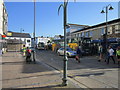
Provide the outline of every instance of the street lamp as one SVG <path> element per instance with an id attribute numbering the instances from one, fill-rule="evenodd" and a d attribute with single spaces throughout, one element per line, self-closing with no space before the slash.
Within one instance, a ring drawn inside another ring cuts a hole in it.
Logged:
<path id="1" fill-rule="evenodd" d="M 35 29 L 36 21 L 36 0 L 34 0 L 34 30 L 33 34 L 34 42 L 34 49 L 35 51 L 35 44 L 36 46 L 35 41 L 35 31 L 36 27 Z M 33 53 L 33 58 L 34 64 L 36 60 L 35 59 L 35 52 L 34 50 Z"/>
<path id="2" fill-rule="evenodd" d="M 25 30 L 21 28 L 20 30 L 20 34 L 21 33 Z"/>
<path id="3" fill-rule="evenodd" d="M 66 37 L 66 30 L 68 26 L 67 23 L 67 10 L 68 0 L 64 0 L 64 4 L 61 4 L 58 9 L 58 14 L 59 16 L 59 11 L 62 6 L 63 8 L 63 12 L 64 16 L 63 21 L 64 19 L 64 60 L 63 58 L 64 63 L 63 72 L 63 76 L 62 80 L 63 80 L 62 84 L 63 86 L 67 86 L 67 62 L 68 60 L 66 52 L 66 44 L 67 44 L 66 40 L 67 42 Z"/>
<path id="4" fill-rule="evenodd" d="M 25 30 L 21 28 L 20 30 L 20 34 L 21 33 Z M 21 38 L 20 36 L 19 45 L 21 42 Z M 20 46 L 20 51 L 21 49 L 21 44 Z"/>
<path id="5" fill-rule="evenodd" d="M 108 10 L 113 10 L 113 6 L 112 8 L 111 4 L 110 4 L 104 7 L 103 8 L 101 12 L 102 13 L 106 13 L 106 25 L 105 34 L 103 35 L 104 39 L 103 37 L 105 44 L 105 52 L 107 56 L 107 50 L 108 44 L 107 39 L 108 27 Z M 105 8 L 105 12 L 104 10 Z"/>

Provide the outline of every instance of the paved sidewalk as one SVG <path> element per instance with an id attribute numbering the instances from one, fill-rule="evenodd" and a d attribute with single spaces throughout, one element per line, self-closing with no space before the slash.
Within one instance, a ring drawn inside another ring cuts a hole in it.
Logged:
<path id="1" fill-rule="evenodd" d="M 60 86 L 62 82 L 62 76 L 59 71 L 54 70 L 51 68 L 47 66 L 42 63 L 38 62 L 36 64 L 30 63 L 32 64 L 26 64 L 25 60 L 19 52 L 9 52 L 5 53 L 2 57 L 2 88 L 49 88 L 47 87 L 52 88 L 79 88 L 79 86 L 78 86 L 72 82 L 70 81 L 69 80 L 68 86 L 64 87 L 62 87 Z"/>

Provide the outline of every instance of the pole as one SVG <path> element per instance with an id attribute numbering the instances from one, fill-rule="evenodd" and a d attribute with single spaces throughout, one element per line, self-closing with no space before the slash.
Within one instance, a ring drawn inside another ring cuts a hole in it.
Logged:
<path id="1" fill-rule="evenodd" d="M 107 49 L 108 45 L 107 38 L 108 26 L 107 28 L 108 23 L 107 18 L 108 20 L 108 7 L 106 5 L 106 24 L 105 37 L 105 53 L 107 57 Z M 107 59 L 107 58 L 106 57 L 106 59 Z"/>
<path id="2" fill-rule="evenodd" d="M 21 28 L 20 30 L 20 34 L 22 34 L 22 31 L 25 31 Z M 20 36 L 19 44 L 22 44 L 21 43 L 20 40 L 21 42 L 21 37 Z M 20 46 L 20 51 L 21 49 L 21 45 Z"/>
<path id="3" fill-rule="evenodd" d="M 64 23 L 64 60 L 62 61 L 64 61 L 63 74 L 63 80 L 62 78 L 63 82 L 62 85 L 65 86 L 67 86 L 67 61 L 68 59 L 66 53 L 66 32 L 67 18 L 67 3 L 69 3 L 65 1 L 67 0 L 64 0 L 64 21 L 63 19 Z"/>
<path id="4" fill-rule="evenodd" d="M 35 31 L 36 27 L 35 29 L 36 19 L 36 4 L 35 0 L 34 1 L 34 31 L 33 35 L 34 41 L 34 49 L 35 51 Z M 34 50 L 33 52 L 33 60 L 35 64 L 35 52 Z"/>

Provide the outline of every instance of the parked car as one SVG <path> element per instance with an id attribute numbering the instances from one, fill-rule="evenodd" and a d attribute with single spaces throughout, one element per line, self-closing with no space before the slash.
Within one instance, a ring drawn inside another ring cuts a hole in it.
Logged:
<path id="1" fill-rule="evenodd" d="M 67 47 L 66 49 L 66 53 L 68 57 L 76 56 L 76 51 L 73 51 L 71 48 Z M 59 48 L 61 49 L 57 49 L 59 50 L 57 51 L 58 55 L 64 55 L 64 48 Z"/>

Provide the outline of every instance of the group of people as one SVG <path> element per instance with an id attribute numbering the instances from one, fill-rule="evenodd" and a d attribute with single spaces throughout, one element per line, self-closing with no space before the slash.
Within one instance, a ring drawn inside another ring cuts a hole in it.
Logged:
<path id="1" fill-rule="evenodd" d="M 99 48 L 99 61 L 98 59 L 99 62 L 103 60 L 104 59 L 105 59 L 105 63 L 106 61 L 108 65 L 111 58 L 112 59 L 115 65 L 115 61 L 114 57 L 116 57 L 118 62 L 118 66 L 120 67 L 120 47 L 119 45 L 115 51 L 112 47 L 113 46 L 109 46 L 107 50 L 107 52 L 106 54 L 104 49 L 103 51 L 103 47 L 102 44 Z M 80 57 L 82 56 L 81 47 L 82 46 L 78 46 L 76 50 L 76 54 L 77 54 L 75 58 L 80 64 Z M 103 58 L 103 57 L 104 57 L 105 58 Z"/>
<path id="2" fill-rule="evenodd" d="M 115 61 L 114 57 L 116 57 L 118 62 L 119 67 L 120 65 L 120 46 L 117 47 L 115 51 L 112 47 L 113 46 L 109 46 L 107 50 L 107 53 L 104 52 L 103 47 L 104 46 L 100 46 L 99 48 L 99 52 L 100 56 L 98 62 L 99 60 L 99 62 L 103 60 L 103 57 L 106 57 L 104 58 L 107 63 L 108 64 L 109 64 L 109 60 L 112 59 L 115 65 Z"/>

